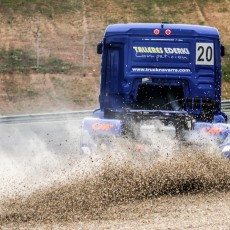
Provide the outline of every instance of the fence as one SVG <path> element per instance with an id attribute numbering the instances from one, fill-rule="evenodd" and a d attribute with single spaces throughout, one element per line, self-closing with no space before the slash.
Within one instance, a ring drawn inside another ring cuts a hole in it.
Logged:
<path id="1" fill-rule="evenodd" d="M 229 113 L 230 113 L 230 100 L 226 100 L 222 101 L 222 102 L 221 106 L 223 111 Z"/>
<path id="2" fill-rule="evenodd" d="M 81 119 L 85 117 L 86 116 L 91 116 L 93 112 L 93 110 L 83 110 L 81 111 L 66 112 L 58 113 L 54 113 L 34 114 L 21 115 L 9 116 L 0 116 L 0 123 L 21 123 L 34 122 L 43 120 L 47 121 L 51 121 L 67 119 Z M 228 114 L 229 116 L 230 114 L 230 100 L 225 100 L 223 101 L 222 102 L 222 110 Z"/>

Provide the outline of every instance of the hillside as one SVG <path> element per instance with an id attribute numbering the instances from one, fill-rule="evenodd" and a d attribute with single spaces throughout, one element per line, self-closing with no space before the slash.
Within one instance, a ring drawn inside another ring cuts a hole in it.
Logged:
<path id="1" fill-rule="evenodd" d="M 210 0 L 184 1 L 174 0 L 170 1 L 150 0 L 137 1 L 125 0 L 108 1 L 104 0 L 68 0 L 64 2 L 60 0 L 43 1 L 39 0 L 3 0 L 0 4 L 0 51 L 0 105 L 2 114 L 44 112 L 96 107 L 98 98 L 100 57 L 96 55 L 95 48 L 97 43 L 102 39 L 104 30 L 108 24 L 115 23 L 142 22 L 160 22 L 164 21 L 215 26 L 219 29 L 223 44 L 230 49 L 230 28 L 228 24 L 228 18 L 230 10 L 230 0 Z M 223 60 L 224 68 L 223 98 L 230 98 L 230 53 Z"/>

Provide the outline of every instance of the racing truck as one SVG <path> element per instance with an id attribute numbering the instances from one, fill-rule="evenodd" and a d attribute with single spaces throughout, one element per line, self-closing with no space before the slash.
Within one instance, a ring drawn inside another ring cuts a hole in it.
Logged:
<path id="1" fill-rule="evenodd" d="M 101 62 L 100 91 L 99 100 L 100 108 L 93 112 L 93 117 L 84 118 L 82 125 L 81 152 L 90 154 L 103 143 L 109 143 L 112 137 L 125 136 L 138 139 L 140 132 L 140 122 L 160 120 L 164 126 L 173 126 L 175 130 L 175 136 L 182 140 L 184 136 L 184 131 L 190 131 L 198 133 L 204 132 L 209 136 L 216 136 L 220 150 L 225 156 L 230 157 L 230 128 L 227 115 L 221 111 L 221 80 L 222 76 L 221 63 L 221 58 L 225 53 L 225 47 L 221 44 L 219 32 L 216 28 L 207 26 L 183 24 L 157 23 L 131 23 L 129 24 L 116 24 L 110 25 L 106 28 L 103 39 L 97 46 L 97 53 L 101 55 Z"/>

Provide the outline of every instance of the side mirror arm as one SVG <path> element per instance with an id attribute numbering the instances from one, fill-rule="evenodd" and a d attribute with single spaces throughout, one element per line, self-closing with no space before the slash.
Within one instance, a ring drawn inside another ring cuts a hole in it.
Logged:
<path id="1" fill-rule="evenodd" d="M 102 42 L 101 42 L 97 44 L 97 54 L 102 54 Z"/>

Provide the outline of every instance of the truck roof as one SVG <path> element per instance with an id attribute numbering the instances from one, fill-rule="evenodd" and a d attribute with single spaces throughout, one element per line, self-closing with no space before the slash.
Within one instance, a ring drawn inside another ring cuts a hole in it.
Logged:
<path id="1" fill-rule="evenodd" d="M 159 23 L 130 23 L 126 24 L 113 24 L 108 26 L 105 32 L 105 36 L 120 35 L 150 35 L 154 35 L 153 31 L 155 30 L 153 29 L 158 29 L 160 30 L 160 34 L 157 36 L 165 35 L 165 33 L 162 33 L 161 30 L 165 30 L 168 29 L 172 31 L 172 35 L 189 36 L 206 36 L 214 38 L 219 38 L 219 34 L 218 30 L 214 27 L 204 26 L 199 25 L 183 24 L 160 23 Z"/>

